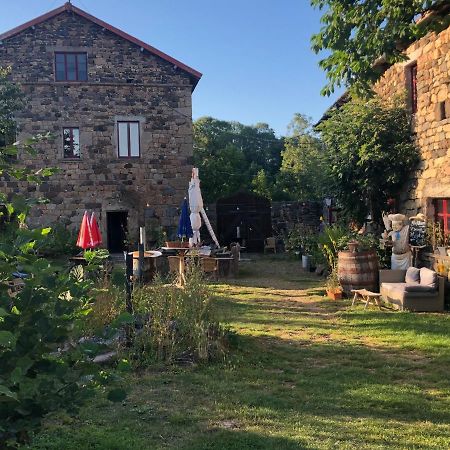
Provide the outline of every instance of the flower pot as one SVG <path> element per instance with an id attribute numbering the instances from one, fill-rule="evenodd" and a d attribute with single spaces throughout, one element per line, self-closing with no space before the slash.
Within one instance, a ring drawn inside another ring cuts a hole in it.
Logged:
<path id="1" fill-rule="evenodd" d="M 442 256 L 446 256 L 447 252 L 446 254 L 446 248 L 447 247 L 439 246 L 437 248 L 440 255 Z"/>
<path id="2" fill-rule="evenodd" d="M 359 243 L 356 241 L 351 241 L 349 242 L 348 243 L 348 247 L 350 252 L 354 253 L 358 251 L 358 249 Z"/>
<path id="3" fill-rule="evenodd" d="M 328 289 L 326 291 L 328 297 L 333 300 L 341 300 L 342 298 L 342 290 L 330 289 L 332 290 Z"/>
<path id="4" fill-rule="evenodd" d="M 302 268 L 307 271 L 309 270 L 310 266 L 310 256 L 308 255 L 302 255 Z"/>

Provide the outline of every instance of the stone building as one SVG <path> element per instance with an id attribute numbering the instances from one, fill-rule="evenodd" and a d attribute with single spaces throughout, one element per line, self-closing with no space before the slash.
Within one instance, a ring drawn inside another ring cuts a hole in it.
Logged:
<path id="1" fill-rule="evenodd" d="M 408 60 L 389 67 L 375 87 L 376 92 L 387 98 L 406 91 L 409 107 L 413 116 L 413 129 L 421 154 L 421 161 L 416 171 L 411 174 L 409 181 L 400 194 L 399 205 L 401 211 L 409 216 L 422 212 L 429 217 L 438 219 L 443 222 L 446 232 L 450 234 L 450 27 L 438 33 L 430 33 L 410 45 L 405 51 Z"/>
<path id="2" fill-rule="evenodd" d="M 54 140 L 38 145 L 39 157 L 31 157 L 27 154 L 19 154 L 18 163 L 34 168 L 58 166 L 61 170 L 38 188 L 34 195 L 47 197 L 51 202 L 34 209 L 31 220 L 41 224 L 66 222 L 79 227 L 84 210 L 95 211 L 107 245 L 111 251 L 121 251 L 126 229 L 135 240 L 138 228 L 149 218 L 169 230 L 176 225 L 179 205 L 186 194 L 191 172 L 193 144 L 191 102 L 192 93 L 201 76 L 199 72 L 67 2 L 55 10 L 0 35 L 0 66 L 12 66 L 11 80 L 20 83 L 25 95 L 25 108 L 16 115 L 19 141 L 40 132 L 52 132 Z M 33 187 L 24 183 L 2 179 L 0 188 L 9 194 L 33 191 Z"/>

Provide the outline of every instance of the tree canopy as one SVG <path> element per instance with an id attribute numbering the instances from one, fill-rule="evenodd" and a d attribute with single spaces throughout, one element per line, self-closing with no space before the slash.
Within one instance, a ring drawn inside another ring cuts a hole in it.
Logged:
<path id="1" fill-rule="evenodd" d="M 375 220 L 380 219 L 380 213 L 389 197 L 397 196 L 399 190 L 410 175 L 419 160 L 419 153 L 411 133 L 411 116 L 402 98 L 394 98 L 391 103 L 383 102 L 378 96 L 370 100 L 353 99 L 339 109 L 332 112 L 330 117 L 318 126 L 326 151 L 327 166 L 330 173 L 330 189 L 333 194 L 349 217 L 362 221 L 369 210 Z"/>
<path id="2" fill-rule="evenodd" d="M 383 67 L 374 63 L 381 57 L 389 64 L 404 60 L 403 50 L 410 42 L 423 36 L 431 30 L 438 31 L 449 25 L 450 19 L 448 0 L 364 0 L 360 1 L 338 0 L 310 0 L 313 6 L 324 11 L 321 20 L 323 25 L 320 31 L 312 37 L 312 48 L 317 52 L 326 51 L 326 57 L 320 61 L 321 68 L 325 70 L 329 82 L 322 90 L 323 94 L 330 95 L 336 87 L 343 86 L 352 87 L 357 91 L 365 93 L 383 72 Z M 438 14 L 442 11 L 448 14 Z"/>
<path id="3" fill-rule="evenodd" d="M 263 176 L 270 184 L 278 172 L 281 161 L 281 153 L 283 149 L 283 139 L 275 136 L 275 132 L 267 124 L 259 123 L 253 126 L 244 125 L 238 122 L 231 122 L 215 119 L 211 117 L 204 117 L 194 121 L 194 162 L 200 169 L 202 184 L 202 192 L 206 202 L 214 202 L 219 198 L 236 192 L 240 190 L 253 190 L 252 186 L 258 185 L 259 179 Z"/>

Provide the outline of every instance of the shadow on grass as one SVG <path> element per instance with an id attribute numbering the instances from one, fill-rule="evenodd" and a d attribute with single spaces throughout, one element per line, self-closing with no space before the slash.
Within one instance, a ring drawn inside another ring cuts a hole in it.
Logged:
<path id="1" fill-rule="evenodd" d="M 279 437 L 269 436 L 258 433 L 234 430 L 213 429 L 184 445 L 178 448 L 181 450 L 210 450 L 214 449 L 221 450 L 291 450 L 311 449 L 312 447 L 295 440 Z"/>

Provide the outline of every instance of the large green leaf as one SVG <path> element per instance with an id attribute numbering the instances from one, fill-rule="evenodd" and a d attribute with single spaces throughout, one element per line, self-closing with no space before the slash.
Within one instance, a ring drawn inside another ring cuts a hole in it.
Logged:
<path id="1" fill-rule="evenodd" d="M 15 346 L 16 340 L 16 336 L 12 333 L 8 331 L 0 331 L 0 346 L 11 348 Z"/>

